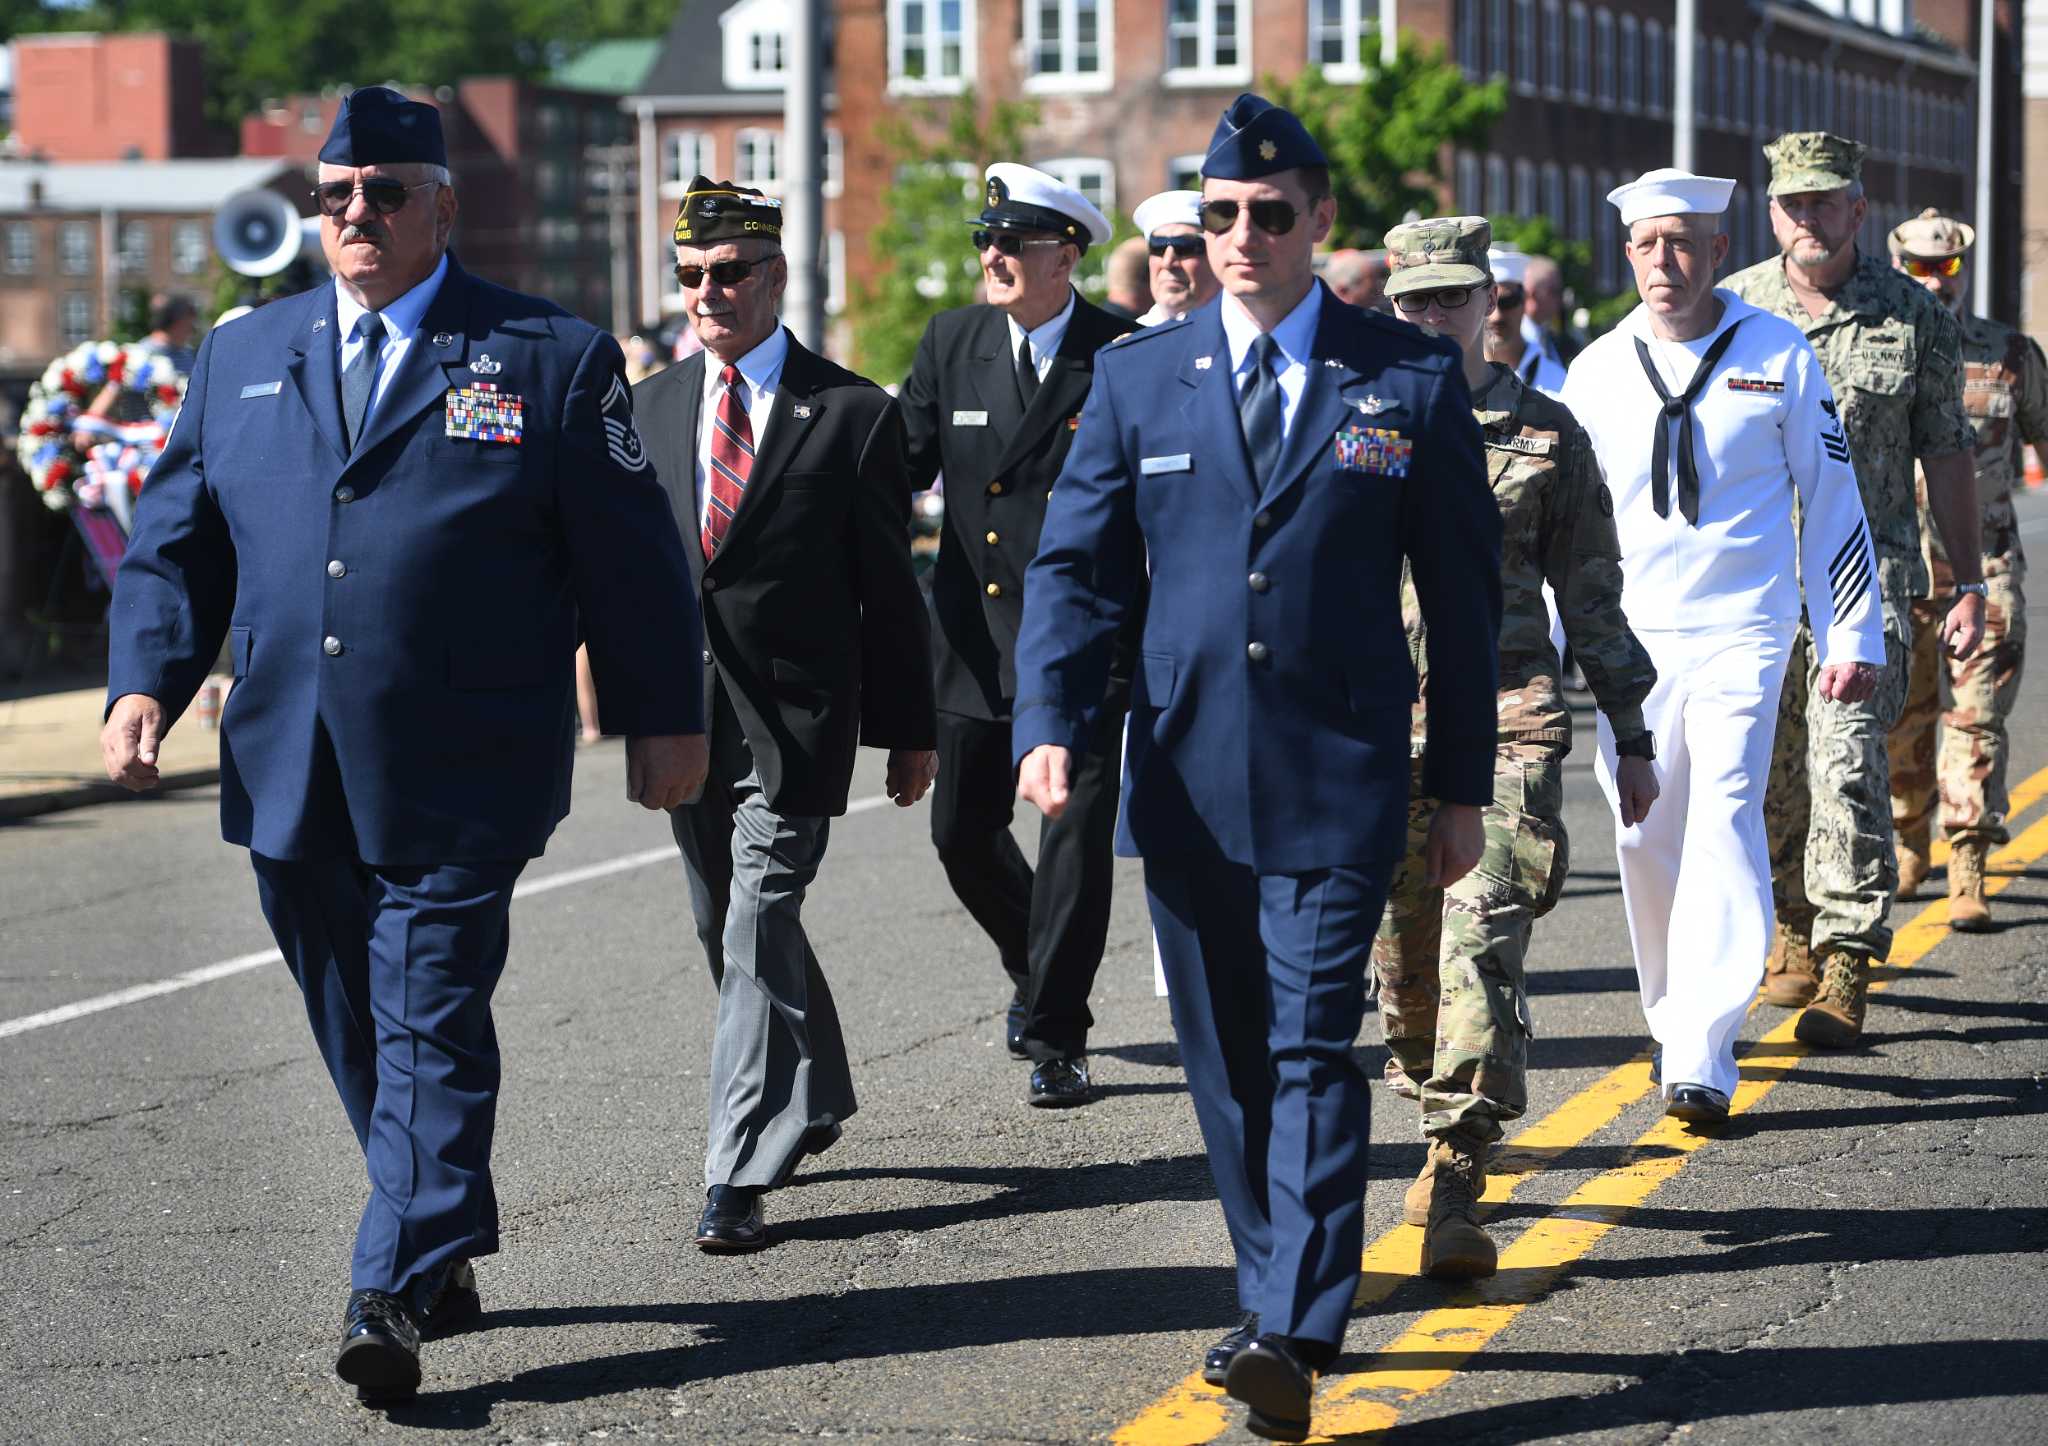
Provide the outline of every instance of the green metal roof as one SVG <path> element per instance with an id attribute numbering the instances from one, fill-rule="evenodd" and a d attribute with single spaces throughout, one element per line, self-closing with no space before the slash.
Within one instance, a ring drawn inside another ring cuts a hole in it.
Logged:
<path id="1" fill-rule="evenodd" d="M 596 42 L 554 70 L 548 79 L 550 84 L 564 88 L 623 95 L 635 92 L 647 75 L 660 51 L 662 42 L 659 38 L 611 40 Z"/>

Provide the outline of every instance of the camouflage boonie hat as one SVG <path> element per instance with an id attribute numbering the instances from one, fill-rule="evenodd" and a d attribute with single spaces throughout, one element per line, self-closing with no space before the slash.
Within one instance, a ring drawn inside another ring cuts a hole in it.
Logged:
<path id="1" fill-rule="evenodd" d="M 1785 133 L 1762 148 L 1772 168 L 1767 195 L 1838 190 L 1858 183 L 1867 146 L 1825 131 Z"/>
<path id="2" fill-rule="evenodd" d="M 1908 255 L 1924 260 L 1943 260 L 1966 252 L 1975 242 L 1975 229 L 1966 223 L 1943 214 L 1931 206 L 1914 218 L 1900 224 L 1889 233 L 1888 242 L 1892 256 Z"/>
<path id="3" fill-rule="evenodd" d="M 1492 244 L 1490 223 L 1483 215 L 1435 218 L 1406 223 L 1391 229 L 1384 238 L 1390 274 L 1384 293 L 1390 297 L 1416 291 L 1487 285 L 1491 278 L 1487 257 Z"/>

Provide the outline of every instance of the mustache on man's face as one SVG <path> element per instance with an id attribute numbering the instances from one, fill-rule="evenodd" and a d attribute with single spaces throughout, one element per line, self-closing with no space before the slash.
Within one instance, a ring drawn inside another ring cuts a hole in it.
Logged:
<path id="1" fill-rule="evenodd" d="M 373 221 L 366 221 L 362 223 L 352 223 L 344 227 L 340 239 L 343 244 L 355 241 L 362 241 L 381 246 L 386 238 L 384 230 L 379 224 Z"/>

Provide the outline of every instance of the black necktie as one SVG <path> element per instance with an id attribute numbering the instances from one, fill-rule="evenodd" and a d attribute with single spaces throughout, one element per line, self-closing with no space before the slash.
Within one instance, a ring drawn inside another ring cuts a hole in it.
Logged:
<path id="1" fill-rule="evenodd" d="M 1634 343 L 1641 365 L 1663 404 L 1656 420 L 1651 461 L 1653 506 L 1661 518 L 1670 515 L 1670 422 L 1675 419 L 1679 425 L 1677 468 L 1679 509 L 1688 524 L 1697 526 L 1699 511 L 1699 483 L 1696 465 L 1691 404 L 1705 387 L 1712 372 L 1732 340 L 1739 319 L 1711 343 L 1682 394 L 1674 398 L 1666 386 L 1645 342 L 1637 337 Z"/>
<path id="2" fill-rule="evenodd" d="M 1039 389 L 1039 378 L 1029 337 L 1025 336 L 1019 343 L 1016 354 L 1016 379 L 1021 402 L 1027 412 Z"/>
<path id="3" fill-rule="evenodd" d="M 1240 394 L 1240 418 L 1257 482 L 1262 489 L 1271 482 L 1278 467 L 1283 441 L 1283 413 L 1281 392 L 1274 369 L 1277 346 L 1270 334 L 1262 333 L 1252 342 L 1253 369 Z"/>
<path id="4" fill-rule="evenodd" d="M 341 379 L 341 391 L 346 440 L 352 451 L 362 434 L 372 398 L 378 363 L 386 336 L 380 314 L 368 310 L 359 319 L 355 333 L 362 343 Z"/>
<path id="5" fill-rule="evenodd" d="M 1536 376 L 1543 358 L 1540 348 L 1532 346 L 1526 363 L 1522 372 L 1522 380 L 1533 388 Z"/>

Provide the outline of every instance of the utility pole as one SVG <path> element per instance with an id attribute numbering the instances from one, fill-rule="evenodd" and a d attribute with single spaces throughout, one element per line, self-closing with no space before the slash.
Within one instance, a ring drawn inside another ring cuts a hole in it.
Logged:
<path id="1" fill-rule="evenodd" d="M 824 129 L 823 122 L 824 0 L 793 0 L 789 7 L 790 23 L 783 151 L 786 164 L 783 194 L 783 243 L 789 278 L 783 309 L 783 319 L 803 345 L 822 353 L 825 327 L 825 288 L 822 266 Z"/>
<path id="2" fill-rule="evenodd" d="M 631 227 L 635 198 L 628 189 L 629 166 L 637 162 L 640 148 L 631 142 L 590 148 L 590 158 L 603 166 L 606 178 L 605 201 L 608 242 L 611 303 L 611 332 L 622 340 L 637 329 L 631 290 Z"/>
<path id="3" fill-rule="evenodd" d="M 1673 167 L 1690 173 L 1695 168 L 1697 19 L 1696 0 L 1676 0 L 1673 34 L 1676 49 L 1674 75 L 1673 104 Z"/>
<path id="4" fill-rule="evenodd" d="M 1972 286 L 1972 305 L 1975 316 L 1989 318 L 1993 305 L 1994 198 L 1994 168 L 1993 141 L 1997 94 L 1994 45 L 1996 33 L 1995 0 L 1981 0 L 1979 24 L 1975 189 L 1975 273 Z"/>

